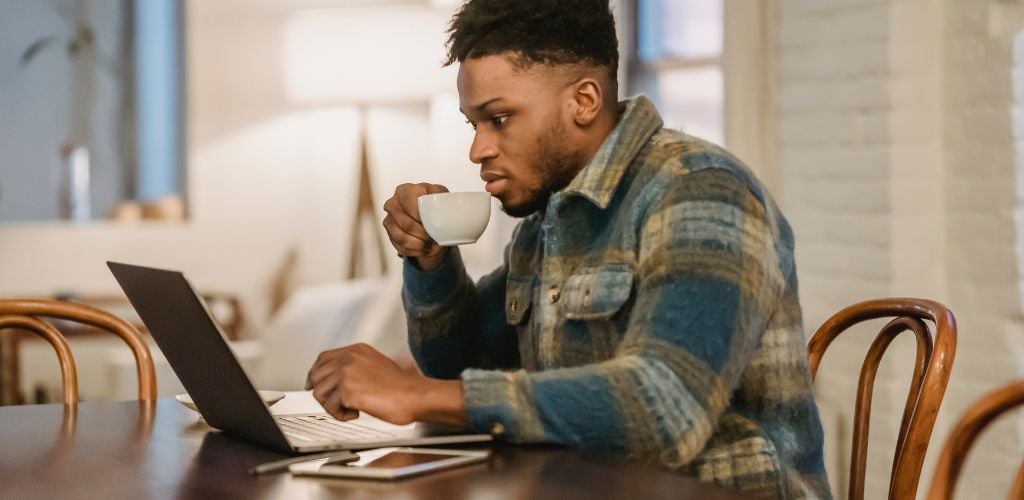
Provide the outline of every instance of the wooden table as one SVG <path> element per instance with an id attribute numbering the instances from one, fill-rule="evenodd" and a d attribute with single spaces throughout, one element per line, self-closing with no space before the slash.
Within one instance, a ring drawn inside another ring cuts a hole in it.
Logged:
<path id="1" fill-rule="evenodd" d="M 88 402 L 66 410 L 62 405 L 0 406 L 0 498 L 280 498 L 297 499 L 308 498 L 525 499 L 622 498 L 725 499 L 742 497 L 686 477 L 652 468 L 584 457 L 571 450 L 547 446 L 493 446 L 494 453 L 488 462 L 392 482 L 291 477 L 288 473 L 253 477 L 246 472 L 254 465 L 282 458 L 279 454 L 214 432 L 191 411 L 169 398 L 148 406 L 133 402 Z M 307 393 L 292 393 L 274 408 L 276 414 L 307 410 L 313 401 Z"/>

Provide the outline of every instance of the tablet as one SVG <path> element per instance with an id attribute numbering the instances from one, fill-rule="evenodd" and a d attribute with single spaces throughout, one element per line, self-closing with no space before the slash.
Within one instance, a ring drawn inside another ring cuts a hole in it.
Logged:
<path id="1" fill-rule="evenodd" d="M 327 458 L 290 465 L 288 470 L 295 475 L 308 476 L 389 480 L 412 476 L 473 463 L 485 461 L 489 456 L 489 450 L 459 450 L 428 448 L 392 447 L 357 452 L 358 461 L 334 462 Z"/>

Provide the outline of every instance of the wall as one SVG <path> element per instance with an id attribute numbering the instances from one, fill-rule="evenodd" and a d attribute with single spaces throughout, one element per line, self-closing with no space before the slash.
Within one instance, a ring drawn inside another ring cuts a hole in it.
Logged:
<path id="1" fill-rule="evenodd" d="M 959 307 L 962 331 L 955 374 L 960 380 L 949 389 L 950 406 L 945 418 L 960 414 L 966 402 L 1024 372 L 1024 329 L 1018 284 L 1023 274 L 1016 258 L 1024 233 L 1017 231 L 1013 215 L 1022 198 L 1017 196 L 1013 131 L 1012 50 L 1013 35 L 1024 29 L 1024 3 L 1017 0 L 962 2 L 949 0 L 945 3 L 943 64 L 944 130 L 943 137 L 946 171 L 948 277 L 951 307 Z M 962 498 L 991 498 L 1008 490 L 1013 474 L 1022 455 L 1022 430 L 1018 412 L 1016 420 L 1009 418 L 997 423 L 977 445 L 979 452 L 972 454 L 964 474 L 967 482 L 958 489 Z"/>
<path id="2" fill-rule="evenodd" d="M 952 378 L 933 438 L 921 485 L 926 489 L 937 453 L 952 424 L 970 402 L 998 384 L 1022 373 L 1018 246 L 1013 216 L 1016 206 L 1011 108 L 1012 34 L 1024 26 L 1015 16 L 1021 2 L 941 0 L 849 0 L 826 2 L 783 0 L 779 9 L 777 126 L 782 205 L 795 229 L 806 328 L 809 332 L 840 308 L 863 299 L 890 296 L 920 296 L 944 301 L 959 318 L 960 340 Z M 898 340 L 881 369 L 873 410 L 866 498 L 885 496 L 894 441 L 908 381 L 913 349 L 910 338 Z M 855 377 L 873 331 L 867 327 L 837 342 L 824 359 L 817 386 L 820 404 L 829 417 L 832 434 L 849 434 Z M 1021 434 L 1010 419 L 981 442 L 966 471 L 959 498 L 991 498 L 1005 495 L 1021 452 Z M 833 483 L 846 482 L 842 469 Z"/>
<path id="3" fill-rule="evenodd" d="M 299 257 L 289 281 L 292 289 L 341 281 L 349 253 L 348 236 L 356 200 L 358 113 L 351 105 L 291 101 L 284 86 L 284 31 L 292 9 L 288 2 L 269 2 L 262 8 L 253 8 L 242 0 L 223 0 L 216 2 L 197 1 L 188 3 L 188 166 L 189 220 L 183 224 L 148 223 L 127 226 L 101 222 L 84 225 L 53 223 L 0 225 L 0 296 L 48 295 L 62 291 L 120 293 L 104 264 L 109 259 L 184 270 L 199 289 L 223 291 L 241 296 L 252 334 L 257 336 L 269 317 L 272 285 L 291 250 Z M 457 112 L 457 101 L 449 94 L 404 104 L 371 106 L 366 121 L 376 200 L 378 208 L 400 182 L 430 180 L 457 189 L 481 189 L 476 167 L 467 160 L 471 132 Z M 479 243 L 463 249 L 469 265 L 478 273 L 497 265 L 513 223 L 496 209 L 491 226 Z M 345 53 L 361 47 L 338 47 L 338 61 L 345 61 Z M 374 226 L 380 232 L 381 210 Z M 400 262 L 388 254 L 390 264 Z M 444 48 L 437 46 L 438 61 Z"/>
<path id="4" fill-rule="evenodd" d="M 56 223 L 0 226 L 0 293 L 44 294 L 63 289 L 112 289 L 114 285 L 102 263 L 110 258 L 176 267 L 190 272 L 201 285 L 235 291 L 247 296 L 256 320 L 267 315 L 263 299 L 273 275 L 291 247 L 300 252 L 296 286 L 339 280 L 349 247 L 345 238 L 355 202 L 355 167 L 357 163 L 358 115 L 354 107 L 290 102 L 285 95 L 282 70 L 283 30 L 289 11 L 276 3 L 264 10 L 240 8 L 243 2 L 193 2 L 189 6 L 189 222 L 181 225 L 150 224 L 121 226 L 107 223 L 74 226 Z M 479 189 L 476 170 L 466 158 L 471 134 L 456 112 L 457 104 L 450 95 L 416 103 L 372 106 L 367 117 L 370 156 L 374 169 L 374 192 L 380 206 L 398 182 L 431 180 L 459 189 Z M 481 268 L 493 265 L 510 224 L 499 222 L 480 244 L 467 250 L 472 261 Z"/>

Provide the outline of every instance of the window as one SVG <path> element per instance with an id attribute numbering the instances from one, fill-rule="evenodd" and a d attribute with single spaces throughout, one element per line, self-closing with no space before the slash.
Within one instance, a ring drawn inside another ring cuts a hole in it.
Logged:
<path id="1" fill-rule="evenodd" d="M 164 201 L 152 210 L 154 215 L 165 215 L 169 208 L 176 208 L 184 193 L 184 139 L 183 2 L 179 0 L 129 0 L 120 1 L 90 1 L 0 2 L 0 115 L 6 122 L 0 133 L 0 223 L 62 219 L 80 221 L 105 218 L 119 213 L 134 214 L 134 202 Z"/>
<path id="2" fill-rule="evenodd" d="M 134 196 L 138 200 L 146 202 L 168 197 L 182 198 L 185 191 L 184 181 L 183 92 L 184 78 L 182 69 L 183 55 L 183 5 L 179 2 L 168 0 L 148 0 L 135 3 L 135 64 L 137 120 L 137 157 L 138 165 Z"/>
<path id="3" fill-rule="evenodd" d="M 635 7 L 636 48 L 630 73 L 631 94 L 644 93 L 654 101 L 668 127 L 678 129 L 718 144 L 724 144 L 724 90 L 721 60 L 723 43 L 723 0 L 637 0 Z"/>

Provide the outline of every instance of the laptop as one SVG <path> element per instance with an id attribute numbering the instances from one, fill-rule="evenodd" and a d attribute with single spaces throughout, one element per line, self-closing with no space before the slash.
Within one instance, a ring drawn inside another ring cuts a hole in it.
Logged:
<path id="1" fill-rule="evenodd" d="M 491 441 L 489 434 L 470 434 L 463 430 L 420 423 L 407 426 L 394 425 L 364 414 L 353 420 L 342 422 L 327 414 L 272 415 L 235 356 L 206 306 L 182 273 L 113 262 L 107 262 L 108 266 L 203 417 L 209 425 L 231 435 L 286 453 L 292 454 L 345 449 L 357 450 L 385 447 L 446 444 Z"/>

